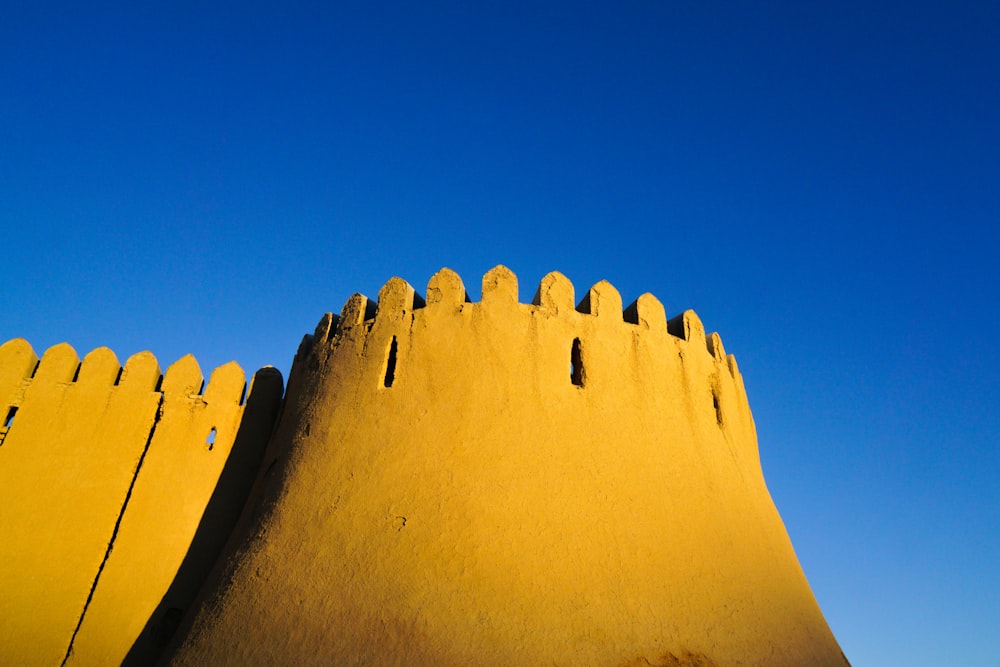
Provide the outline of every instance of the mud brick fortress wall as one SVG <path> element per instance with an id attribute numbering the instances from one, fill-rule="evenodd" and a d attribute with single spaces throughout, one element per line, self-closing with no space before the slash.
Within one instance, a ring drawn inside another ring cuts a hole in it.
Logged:
<path id="1" fill-rule="evenodd" d="M 0 409 L 6 414 L 0 439 L 0 665 L 114 664 L 123 660 L 151 617 L 163 617 L 188 605 L 238 516 L 259 462 L 281 399 L 282 379 L 272 368 L 257 373 L 247 398 L 243 371 L 233 362 L 216 370 L 204 390 L 202 373 L 193 357 L 184 357 L 162 374 L 156 359 L 147 352 L 135 355 L 122 367 L 110 349 L 96 349 L 81 361 L 66 343 L 50 348 L 40 361 L 25 340 L 13 340 L 0 347 Z M 210 557 L 210 562 L 184 564 L 189 553 Z M 215 491 L 226 498 L 209 504 Z M 219 485 L 225 466 L 231 470 Z"/>
<path id="2" fill-rule="evenodd" d="M 327 313 L 297 351 L 283 401 L 281 377 L 272 368 L 257 372 L 246 396 L 243 372 L 232 363 L 216 370 L 205 388 L 194 358 L 181 359 L 163 374 L 147 352 L 120 364 L 108 349 L 95 350 L 81 362 L 66 344 L 51 348 L 39 362 L 26 342 L 15 339 L 0 348 L 0 411 L 7 410 L 0 441 L 0 662 L 7 664 L 141 664 L 158 656 L 172 664 L 837 665 L 847 664 L 814 599 L 762 477 L 752 416 L 736 361 L 690 310 L 669 319 L 659 301 L 647 293 L 625 309 L 618 291 L 603 280 L 577 299 L 572 284 L 558 272 L 543 278 L 531 303 L 519 303 L 517 278 L 502 265 L 484 275 L 481 302 L 470 302 L 460 277 L 445 268 L 430 279 L 425 299 L 398 277 L 387 282 L 375 301 L 354 294 L 338 316 Z"/>

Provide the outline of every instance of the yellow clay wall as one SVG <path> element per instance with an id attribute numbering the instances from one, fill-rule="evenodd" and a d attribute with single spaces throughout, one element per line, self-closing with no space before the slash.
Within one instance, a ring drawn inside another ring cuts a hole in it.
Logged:
<path id="1" fill-rule="evenodd" d="M 157 611 L 177 576 L 227 461 L 249 456 L 255 471 L 270 428 L 259 423 L 238 457 L 230 456 L 243 414 L 244 374 L 234 363 L 217 369 L 203 393 L 201 369 L 190 355 L 171 366 L 163 376 L 151 353 L 135 354 L 122 368 L 114 354 L 104 347 L 93 351 L 81 362 L 71 347 L 63 343 L 48 350 L 39 362 L 29 343 L 16 338 L 0 347 L 0 410 L 12 418 L 0 438 L 0 665 L 120 664 Z M 258 395 L 256 412 L 275 416 L 281 393 L 281 377 L 266 371 Z M 193 594 L 185 590 L 175 605 L 188 605 Z M 206 441 L 214 428 L 213 444 Z"/>
<path id="2" fill-rule="evenodd" d="M 445 268 L 428 282 L 426 302 L 402 279 L 388 281 L 376 302 L 355 294 L 338 317 L 327 315 L 299 350 L 293 368 L 283 417 L 276 431 L 256 515 L 172 658 L 174 664 L 613 665 L 846 665 L 809 588 L 762 477 L 753 422 L 736 361 L 690 310 L 668 320 L 661 302 L 646 294 L 626 309 L 612 285 L 598 282 L 576 303 L 573 285 L 557 272 L 543 278 L 533 303 L 519 303 L 516 277 L 502 266 L 484 276 L 481 302 L 469 302 L 461 278 Z"/>

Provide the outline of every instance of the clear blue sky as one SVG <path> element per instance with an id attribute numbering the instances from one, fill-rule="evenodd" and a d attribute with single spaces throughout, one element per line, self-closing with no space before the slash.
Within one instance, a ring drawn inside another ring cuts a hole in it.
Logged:
<path id="1" fill-rule="evenodd" d="M 825 616 L 854 665 L 1000 665 L 1000 354 L 1000 4 L 907 2 L 321 3 L 6 3 L 0 14 L 0 338 L 26 337 L 38 351 L 65 339 L 81 354 L 105 344 L 124 358 L 150 348 L 164 365 L 192 351 L 206 370 L 234 358 L 248 371 L 269 363 L 287 372 L 300 337 L 356 290 L 374 297 L 383 281 L 398 274 L 423 292 L 430 275 L 444 265 L 459 271 L 475 299 L 483 272 L 503 262 L 521 277 L 521 300 L 529 300 L 544 273 L 560 269 L 583 291 L 605 277 L 630 301 L 649 290 L 673 313 L 693 307 L 739 359 L 757 423 L 764 473 Z"/>

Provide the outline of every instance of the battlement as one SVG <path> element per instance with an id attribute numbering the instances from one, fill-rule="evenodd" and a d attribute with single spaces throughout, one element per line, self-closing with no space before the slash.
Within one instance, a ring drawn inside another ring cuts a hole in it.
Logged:
<path id="1" fill-rule="evenodd" d="M 161 372 L 157 359 L 147 350 L 133 355 L 122 366 L 114 352 L 106 347 L 96 348 L 80 360 L 75 350 L 67 342 L 54 345 L 39 359 L 30 344 L 25 339 L 13 339 L 0 345 L 0 366 L 5 374 L 0 377 L 0 400 L 10 403 L 33 383 L 105 387 L 120 386 L 190 396 L 203 396 L 207 391 L 199 364 L 192 355 L 187 355 L 170 366 L 165 375 Z M 244 405 L 247 385 L 243 371 L 235 361 L 216 369 L 212 374 L 207 392 L 216 401 L 226 401 Z"/>
<path id="2" fill-rule="evenodd" d="M 97 348 L 81 359 L 66 342 L 49 348 L 40 360 L 28 342 L 17 338 L 0 346 L 0 486 L 0 630 L 4 659 L 19 664 L 96 664 L 120 662 L 162 604 L 183 607 L 190 603 L 192 582 L 203 578 L 213 559 L 182 567 L 192 545 L 217 554 L 242 505 L 209 511 L 212 497 L 223 487 L 223 495 L 246 497 L 277 410 L 283 389 L 280 373 L 271 368 L 259 370 L 248 388 L 243 370 L 233 361 L 214 370 L 207 384 L 195 357 L 187 355 L 162 372 L 154 355 L 144 351 L 130 357 L 123 366 L 111 349 Z M 208 522 L 219 534 L 195 540 L 196 532 Z M 239 469 L 242 480 L 230 478 L 222 485 L 223 468 Z"/>
<path id="3" fill-rule="evenodd" d="M 587 319 L 609 324 L 613 322 L 629 325 L 637 335 L 666 333 L 688 344 L 690 349 L 705 353 L 726 366 L 733 377 L 738 377 L 735 356 L 726 354 L 719 333 L 707 334 L 704 326 L 694 310 L 686 310 L 668 319 L 663 305 L 653 294 L 645 293 L 623 309 L 621 295 L 610 282 L 603 280 L 590 287 L 579 302 L 575 302 L 575 289 L 571 281 L 558 271 L 551 272 L 542 278 L 530 303 L 519 303 L 518 277 L 504 265 L 497 265 L 482 277 L 482 300 L 471 302 L 460 275 L 445 267 L 431 277 L 428 283 L 426 300 L 405 280 L 394 276 L 380 288 L 377 301 L 357 292 L 349 298 L 339 315 L 327 313 L 320 321 L 313 336 L 306 338 L 307 349 L 315 340 L 330 341 L 360 326 L 369 330 L 380 325 L 397 326 L 407 317 L 414 317 L 421 309 L 510 315 L 514 311 L 534 316 L 563 318 L 570 323 L 585 328 Z"/>
<path id="4" fill-rule="evenodd" d="M 726 354 L 719 333 L 708 334 L 696 313 L 689 309 L 668 318 L 661 301 L 647 292 L 624 308 L 620 292 L 606 280 L 595 284 L 577 301 L 573 283 L 558 271 L 543 276 L 530 303 L 520 303 L 517 275 L 500 265 L 483 275 L 481 301 L 472 302 L 460 276 L 444 267 L 427 281 L 426 299 L 404 280 L 395 276 L 382 285 L 376 301 L 361 294 L 352 294 L 339 314 L 325 313 L 313 333 L 303 338 L 290 379 L 290 393 L 301 375 L 336 366 L 328 387 L 407 391 L 412 398 L 441 390 L 442 378 L 485 394 L 522 392 L 525 385 L 538 388 L 539 401 L 557 402 L 564 391 L 576 389 L 592 396 L 589 400 L 634 401 L 637 394 L 672 396 L 682 392 L 699 418 L 716 426 L 726 438 L 732 424 L 742 432 L 753 432 L 752 419 L 735 356 Z M 741 438 L 743 454 L 758 465 L 755 440 Z"/>
<path id="5" fill-rule="evenodd" d="M 58 407 L 38 405 L 44 402 L 62 402 L 68 393 L 74 394 L 77 400 L 100 404 L 114 396 L 124 397 L 153 392 L 170 406 L 179 399 L 203 407 L 210 404 L 218 410 L 221 406 L 242 407 L 245 403 L 248 388 L 244 372 L 235 361 L 214 369 L 207 386 L 198 362 L 190 353 L 174 363 L 163 374 L 155 357 L 146 350 L 130 357 L 123 367 L 113 351 L 105 347 L 93 349 L 81 361 L 76 352 L 67 342 L 54 345 L 39 359 L 29 343 L 23 339 L 14 339 L 0 345 L 0 410 L 5 416 L 0 432 L 1 446 L 17 417 L 20 433 L 30 430 L 23 423 L 31 418 L 17 414 L 41 412 L 47 414 Z M 206 443 L 215 439 L 217 427 L 213 424 L 205 434 Z M 27 396 L 29 401 L 28 410 L 21 410 Z M 275 373 L 274 368 L 263 373 Z"/>

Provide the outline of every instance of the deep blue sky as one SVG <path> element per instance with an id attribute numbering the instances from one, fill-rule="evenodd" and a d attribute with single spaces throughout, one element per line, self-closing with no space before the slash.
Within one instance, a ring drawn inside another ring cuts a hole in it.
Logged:
<path id="1" fill-rule="evenodd" d="M 607 277 L 629 302 L 646 290 L 660 297 L 671 314 L 693 307 L 739 359 L 756 419 L 765 476 L 821 607 L 854 665 L 1000 665 L 1000 419 L 998 381 L 1000 316 L 1000 6 L 995 3 L 860 2 L 390 3 L 51 3 L 7 3 L 0 12 L 0 339 L 25 336 L 39 352 L 65 339 L 81 354 L 105 344 L 124 358 L 150 348 L 164 365 L 192 351 L 206 370 L 235 358 L 248 372 L 268 363 L 287 371 L 300 337 L 357 290 L 373 297 L 386 279 L 399 274 L 423 293 L 429 275 L 444 265 L 459 271 L 475 299 L 483 272 L 502 262 L 519 274 L 524 301 L 550 269 L 565 272 L 581 296 L 591 283 Z"/>

